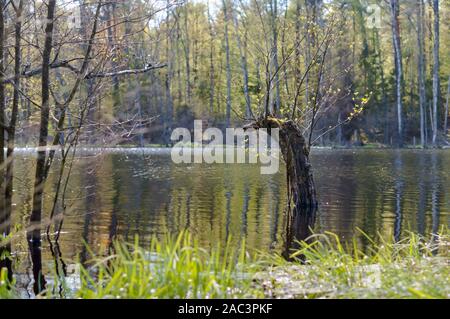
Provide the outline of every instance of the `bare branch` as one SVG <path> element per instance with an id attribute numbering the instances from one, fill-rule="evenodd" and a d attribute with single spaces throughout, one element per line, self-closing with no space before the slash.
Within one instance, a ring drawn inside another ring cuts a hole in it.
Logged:
<path id="1" fill-rule="evenodd" d="M 99 78 L 103 78 L 120 76 L 134 74 L 140 74 L 148 72 L 157 69 L 163 68 L 167 66 L 167 65 L 168 64 L 164 63 L 163 64 L 151 65 L 149 65 L 144 68 L 140 69 L 136 69 L 124 70 L 115 72 L 97 73 L 91 73 L 87 74 L 84 78 L 86 79 Z"/>

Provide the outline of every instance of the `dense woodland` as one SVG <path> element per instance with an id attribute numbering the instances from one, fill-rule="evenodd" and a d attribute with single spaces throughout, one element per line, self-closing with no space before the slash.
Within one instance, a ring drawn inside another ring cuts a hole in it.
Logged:
<path id="1" fill-rule="evenodd" d="M 336 145 L 356 145 L 373 142 L 397 146 L 406 144 L 443 145 L 448 125 L 448 88 L 450 69 L 448 61 L 449 2 L 419 0 L 415 1 L 322 1 L 316 0 L 294 1 L 149 1 L 26 1 L 17 1 L 3 1 L 1 28 L 2 79 L 0 90 L 0 122 L 4 122 L 3 139 L 5 144 L 34 145 L 45 142 L 58 144 L 64 138 L 83 143 L 102 145 L 131 144 L 167 144 L 173 127 L 192 127 L 194 118 L 203 119 L 207 125 L 221 127 L 241 125 L 267 110 L 282 117 L 294 115 L 306 131 L 313 129 L 313 144 Z M 45 38 L 46 30 L 52 33 L 51 40 Z M 52 17 L 52 25 L 47 23 L 46 16 Z"/>

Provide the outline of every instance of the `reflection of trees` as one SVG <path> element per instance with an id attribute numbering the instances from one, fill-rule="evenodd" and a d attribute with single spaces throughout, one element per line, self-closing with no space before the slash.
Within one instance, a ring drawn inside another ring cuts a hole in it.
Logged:
<path id="1" fill-rule="evenodd" d="M 403 204 L 403 199 L 404 183 L 402 173 L 403 175 L 403 162 L 402 155 L 401 151 L 397 151 L 395 155 L 394 167 L 395 171 L 394 173 L 395 179 L 395 184 L 394 188 L 395 194 L 395 208 L 394 231 L 394 240 L 399 242 L 401 231 L 402 222 Z"/>
<path id="2" fill-rule="evenodd" d="M 93 242 L 94 242 L 91 237 L 92 231 L 91 226 L 93 219 L 96 214 L 97 209 L 96 205 L 97 203 L 97 186 L 98 186 L 96 174 L 88 162 L 84 170 L 85 174 L 84 179 L 85 187 L 86 191 L 84 203 L 84 221 L 82 233 L 82 238 L 85 243 L 82 247 L 80 254 L 80 262 L 84 267 L 88 259 L 88 249 L 87 245 L 92 246 Z"/>
<path id="3" fill-rule="evenodd" d="M 46 282 L 45 278 L 43 274 L 42 261 L 41 240 L 36 240 L 36 238 L 28 238 L 29 244 L 29 253 L 31 258 L 32 264 L 32 270 L 34 282 L 33 283 L 33 290 L 36 295 L 40 294 L 46 287 Z"/>
<path id="4" fill-rule="evenodd" d="M 248 225 L 248 219 L 249 203 L 250 197 L 249 190 L 249 186 L 247 182 L 245 182 L 243 194 L 243 201 L 241 217 L 241 222 L 242 226 L 241 227 L 242 231 L 241 232 L 242 236 L 247 237 Z"/>
<path id="5" fill-rule="evenodd" d="M 282 254 L 286 259 L 290 260 L 290 254 L 299 248 L 298 242 L 307 240 L 312 234 L 311 230 L 314 228 L 315 220 L 316 218 L 317 208 L 308 208 L 310 209 L 297 210 L 293 214 L 288 220 L 286 227 L 286 237 L 285 246 Z"/>
<path id="6" fill-rule="evenodd" d="M 438 172 L 438 162 L 437 155 L 434 151 L 431 155 L 431 188 L 432 192 L 431 199 L 432 229 L 433 236 L 436 236 L 439 230 L 440 218 L 439 204 L 440 186 L 440 182 Z"/>
<path id="7" fill-rule="evenodd" d="M 357 180 L 356 172 L 359 171 L 360 162 L 355 162 L 355 156 L 351 153 L 345 151 L 335 154 L 325 154 L 313 156 L 312 159 L 316 168 L 315 172 L 315 179 L 318 191 L 320 218 L 320 229 L 333 232 L 343 237 L 350 237 L 354 234 L 353 223 L 355 217 L 360 212 L 352 200 L 360 189 L 364 187 L 364 181 Z M 339 217 L 335 216 L 339 210 Z"/>
<path id="8" fill-rule="evenodd" d="M 418 204 L 417 211 L 417 225 L 418 229 L 417 230 L 420 235 L 425 235 L 425 229 L 426 223 L 425 219 L 427 203 L 427 192 L 426 173 L 424 169 L 422 168 L 426 166 L 426 156 L 419 156 L 419 163 L 420 171 L 418 184 L 419 190 Z"/>
<path id="9" fill-rule="evenodd" d="M 48 265 L 44 261 L 59 257 L 58 262 L 75 260 L 78 253 L 83 263 L 90 259 L 81 238 L 96 252 L 105 253 L 115 236 L 123 236 L 127 231 L 132 235 L 138 233 L 144 242 L 153 234 L 176 233 L 187 227 L 198 239 L 200 244 L 206 246 L 222 243 L 229 234 L 235 243 L 244 238 L 249 248 L 269 248 L 287 231 L 285 245 L 305 237 L 314 221 L 310 214 L 300 214 L 292 218 L 287 226 L 283 213 L 285 197 L 284 178 L 282 174 L 271 176 L 261 176 L 258 166 L 246 165 L 173 165 L 168 157 L 153 156 L 147 160 L 140 154 L 108 154 L 103 156 L 77 161 L 69 185 L 69 211 L 65 216 L 63 233 L 59 242 L 60 247 L 47 245 L 45 241 L 37 247 L 28 247 L 24 237 L 22 245 L 29 249 L 35 275 L 35 282 L 43 281 L 42 266 Z M 425 153 L 384 151 L 353 154 L 348 151 L 313 156 L 314 166 L 317 170 L 316 183 L 320 200 L 320 215 L 320 230 L 329 230 L 346 237 L 354 232 L 355 226 L 359 226 L 373 236 L 380 230 L 387 236 L 400 235 L 401 226 L 410 226 L 422 233 L 427 234 L 437 231 L 442 221 L 439 212 L 446 211 L 450 208 L 448 200 L 448 163 L 440 152 Z M 27 220 L 30 209 L 30 161 L 17 159 L 16 163 L 18 191 L 14 193 L 13 223 L 19 224 Z M 50 174 L 47 185 L 46 194 L 52 194 L 57 179 Z M 13 252 L 20 250 L 20 244 L 16 238 L 12 245 Z M 50 212 L 51 201 L 46 201 L 45 212 Z"/>
<path id="10" fill-rule="evenodd" d="M 207 245 L 225 241 L 230 235 L 233 241 L 238 241 L 242 238 L 246 240 L 246 244 L 251 247 L 268 247 L 272 242 L 271 232 L 274 224 L 277 225 L 282 217 L 274 211 L 279 203 L 272 202 L 281 196 L 279 186 L 282 176 L 273 176 L 269 182 L 266 177 L 260 175 L 259 167 L 248 165 L 219 166 L 199 165 L 188 166 L 189 170 L 189 178 L 186 178 L 186 168 L 178 166 L 173 168 L 170 173 L 170 178 L 173 182 L 171 186 L 170 202 L 169 206 L 172 211 L 182 215 L 182 220 L 173 224 L 186 225 L 186 215 L 187 211 L 186 200 L 189 196 L 190 200 L 189 212 L 191 221 L 188 229 L 198 237 L 200 242 Z"/>
<path id="11" fill-rule="evenodd" d="M 274 206 L 272 214 L 271 223 L 270 234 L 271 242 L 271 246 L 275 244 L 276 243 L 278 239 L 277 240 L 279 230 L 280 210 L 280 202 L 281 204 L 280 195 L 279 191 L 280 193 L 279 184 L 277 188 L 278 189 L 275 189 L 273 193 L 272 202 Z"/>

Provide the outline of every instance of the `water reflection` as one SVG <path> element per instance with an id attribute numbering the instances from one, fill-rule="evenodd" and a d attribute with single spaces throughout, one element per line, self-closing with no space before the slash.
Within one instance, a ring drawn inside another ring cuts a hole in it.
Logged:
<path id="1" fill-rule="evenodd" d="M 404 184 L 402 174 L 403 163 L 402 158 L 402 154 L 400 151 L 396 151 L 394 165 L 395 171 L 394 169 L 395 179 L 395 208 L 394 231 L 394 240 L 399 242 L 400 238 L 402 220 L 403 206 L 402 208 L 403 194 L 403 190 Z"/>
<path id="2" fill-rule="evenodd" d="M 298 210 L 294 210 L 293 215 L 288 217 L 288 221 L 286 225 L 286 237 L 285 246 L 282 254 L 285 259 L 292 260 L 291 255 L 293 251 L 298 250 L 299 246 L 299 242 L 307 240 L 312 235 L 312 231 L 314 227 L 317 210 L 317 208 L 307 208 L 309 209 Z M 303 259 L 305 256 L 297 256 L 296 259 Z"/>
<path id="3" fill-rule="evenodd" d="M 439 176 L 436 171 L 438 167 L 438 159 L 436 155 L 432 153 L 431 158 L 431 176 L 432 192 L 431 199 L 432 205 L 431 209 L 432 215 L 432 229 L 433 239 L 437 241 L 437 234 L 439 230 L 440 222 L 439 195 L 440 197 L 440 185 Z"/>
<path id="4" fill-rule="evenodd" d="M 34 278 L 33 285 L 33 290 L 35 295 L 39 294 L 45 290 L 47 282 L 43 273 L 42 260 L 41 244 L 41 240 L 28 236 L 29 246 L 29 253 L 31 258 L 32 266 L 33 280 Z"/>
<path id="5" fill-rule="evenodd" d="M 309 236 L 311 227 L 316 231 L 332 231 L 345 240 L 357 234 L 357 226 L 373 237 L 378 233 L 398 239 L 409 229 L 425 234 L 436 233 L 442 225 L 449 225 L 450 199 L 450 151 L 386 151 L 314 150 L 312 156 L 319 203 L 319 211 L 301 213 L 288 219 L 285 215 L 286 195 L 285 177 L 283 173 L 271 176 L 260 175 L 259 167 L 242 164 L 235 165 L 215 164 L 176 165 L 171 162 L 168 152 L 128 151 L 103 155 L 86 153 L 77 159 L 67 191 L 64 223 L 58 240 L 44 238 L 42 243 L 28 242 L 19 235 L 11 243 L 15 270 L 18 274 L 26 272 L 26 253 L 28 247 L 33 266 L 34 290 L 38 291 L 46 284 L 44 275 L 54 274 L 56 268 L 62 276 L 67 270 L 67 266 L 74 262 L 87 263 L 90 258 L 84 242 L 97 254 L 108 254 L 113 239 L 119 237 L 131 240 L 137 233 L 144 244 L 148 243 L 152 235 L 161 236 L 168 233 L 175 234 L 186 229 L 195 235 L 205 248 L 230 239 L 238 243 L 244 238 L 249 249 L 275 250 L 286 255 L 295 247 L 295 242 Z M 12 223 L 20 225 L 27 221 L 30 209 L 29 187 L 33 162 L 23 153 L 23 158 L 17 161 L 16 176 L 21 186 L 15 190 Z M 44 210 L 47 214 L 52 208 L 52 197 L 57 177 L 50 175 L 45 192 Z M 363 236 L 358 236 L 361 246 L 369 245 Z"/>

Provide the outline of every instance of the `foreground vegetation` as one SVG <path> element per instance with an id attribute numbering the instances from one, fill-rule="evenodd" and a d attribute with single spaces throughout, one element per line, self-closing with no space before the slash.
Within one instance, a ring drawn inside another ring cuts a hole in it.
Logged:
<path id="1" fill-rule="evenodd" d="M 431 241 L 427 241 L 422 237 L 410 232 L 408 237 L 399 242 L 385 241 L 380 235 L 377 243 L 364 234 L 372 247 L 366 254 L 361 250 L 354 238 L 351 245 L 344 245 L 336 235 L 330 233 L 313 236 L 311 243 L 302 242 L 299 249 L 292 257 L 301 256 L 307 261 L 303 264 L 297 263 L 289 263 L 279 258 L 274 258 L 273 266 L 267 268 L 262 280 L 262 285 L 265 289 L 265 295 L 271 297 L 294 298 L 450 298 L 449 240 L 448 232 L 444 231 Z"/>
<path id="2" fill-rule="evenodd" d="M 218 246 L 208 251 L 200 247 L 199 243 L 188 234 L 184 233 L 175 238 L 167 238 L 163 240 L 153 240 L 148 248 L 142 248 L 137 240 L 132 244 L 116 242 L 111 256 L 104 258 L 94 258 L 90 266 L 86 268 L 82 267 L 75 280 L 57 279 L 38 297 L 45 298 L 248 298 L 436 298 L 450 298 L 449 236 L 447 230 L 443 230 L 440 235 L 434 236 L 431 241 L 412 233 L 400 242 L 395 243 L 378 238 L 376 242 L 364 235 L 370 246 L 367 252 L 363 252 L 355 239 L 349 244 L 343 244 L 336 235 L 329 233 L 313 235 L 309 241 L 299 243 L 299 249 L 291 255 L 293 262 L 288 262 L 279 255 L 262 253 L 248 254 L 243 243 L 239 250 L 229 243 L 224 247 Z M 13 298 L 19 295 L 13 283 L 8 286 L 6 272 L 2 272 L 0 283 L 0 298 Z"/>

